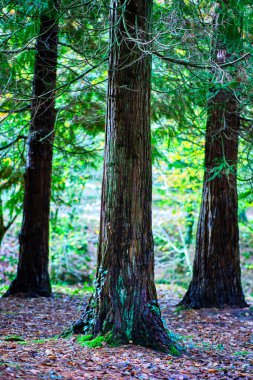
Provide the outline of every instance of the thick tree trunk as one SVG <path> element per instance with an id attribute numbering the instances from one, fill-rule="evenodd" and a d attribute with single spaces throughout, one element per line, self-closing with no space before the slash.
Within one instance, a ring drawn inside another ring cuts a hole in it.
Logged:
<path id="1" fill-rule="evenodd" d="M 74 326 L 74 333 L 91 333 L 95 336 L 110 333 L 121 343 L 131 342 L 163 351 L 171 351 L 172 345 L 162 321 L 154 281 L 154 257 L 151 215 L 152 185 L 150 119 L 150 95 L 151 57 L 148 51 L 148 44 L 151 18 L 152 0 L 132 0 L 126 1 L 111 1 L 111 50 L 109 60 L 108 104 L 101 214 L 100 237 L 98 256 L 96 291 L 91 299 L 86 312 Z"/>
<path id="2" fill-rule="evenodd" d="M 49 242 L 49 218 L 51 183 L 52 161 L 55 115 L 55 97 L 54 90 L 56 86 L 57 52 L 58 33 L 57 18 L 57 0 L 49 0 L 49 10 L 41 15 L 39 36 L 37 37 L 33 87 L 33 97 L 31 111 L 31 119 L 30 134 L 28 144 L 28 156 L 25 175 L 25 190 L 23 212 L 23 221 L 21 231 L 19 236 L 20 244 L 19 262 L 16 279 L 12 283 L 5 296 L 23 294 L 27 296 L 51 296 L 51 289 L 48 270 Z"/>
<path id="3" fill-rule="evenodd" d="M 234 306 L 243 307 L 247 306 L 245 302 L 241 285 L 240 272 L 238 219 L 237 215 L 238 209 L 236 178 L 236 171 L 238 148 L 238 136 L 240 119 L 238 112 L 238 103 L 232 92 L 222 91 L 218 93 L 209 105 L 209 114 L 206 133 L 205 160 L 205 174 L 203 187 L 202 202 L 197 233 L 197 240 L 192 281 L 181 305 L 193 308 Z M 218 172 L 218 165 L 222 165 L 222 169 Z"/>
<path id="4" fill-rule="evenodd" d="M 212 307 L 217 307 L 221 308 L 226 306 L 237 307 L 247 307 L 244 297 L 241 284 L 239 250 L 238 211 L 237 180 L 238 138 L 240 126 L 240 121 L 238 95 L 228 87 L 217 90 L 211 89 L 211 99 L 208 104 L 208 114 L 206 130 L 205 157 L 205 172 L 203 188 L 202 201 L 197 233 L 196 251 L 193 268 L 193 277 L 188 290 L 180 304 L 184 306 L 193 308 Z M 231 30 L 233 20 L 230 19 L 223 14 L 223 19 L 219 18 L 224 8 L 220 8 L 215 20 L 216 36 L 214 52 L 218 64 L 225 62 L 227 57 L 229 46 L 224 46 L 224 41 L 229 41 Z M 233 34 L 233 43 L 238 43 L 234 46 L 240 46 L 240 35 Z"/>

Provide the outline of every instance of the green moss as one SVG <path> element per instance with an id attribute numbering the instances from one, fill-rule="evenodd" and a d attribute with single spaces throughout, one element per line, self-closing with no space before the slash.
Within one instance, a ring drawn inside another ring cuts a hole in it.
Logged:
<path id="1" fill-rule="evenodd" d="M 155 301 L 151 301 L 148 305 L 149 308 L 152 312 L 160 317 L 161 317 L 161 312 L 159 307 L 157 303 L 157 301 L 153 300 Z"/>
<path id="2" fill-rule="evenodd" d="M 132 305 L 129 311 L 129 313 L 127 313 L 126 318 L 127 325 L 126 328 L 126 333 L 128 340 L 131 340 L 132 336 L 133 325 L 134 317 L 134 305 Z"/>
<path id="3" fill-rule="evenodd" d="M 83 342 L 91 341 L 93 337 L 93 335 L 91 334 L 87 334 L 89 335 L 79 335 L 77 338 L 77 342 L 81 344 L 85 343 Z"/>
<path id="4" fill-rule="evenodd" d="M 215 347 L 216 350 L 221 350 L 222 352 L 225 348 L 223 344 L 217 344 Z"/>
<path id="5" fill-rule="evenodd" d="M 122 342 L 113 335 L 113 333 L 108 333 L 105 335 L 100 335 L 94 338 L 92 334 L 85 335 L 81 335 L 77 337 L 77 342 L 83 346 L 85 346 L 91 348 L 96 348 L 101 347 L 105 344 L 107 344 L 111 347 L 115 347 L 119 346 Z"/>
<path id="6" fill-rule="evenodd" d="M 73 328 L 72 326 L 70 327 L 65 330 L 59 335 L 58 334 L 58 338 L 68 339 L 69 338 L 73 335 Z"/>
<path id="7" fill-rule="evenodd" d="M 182 305 L 178 306 L 175 308 L 174 314 L 175 312 L 176 314 L 181 312 L 182 311 L 186 310 L 186 307 Z"/>
<path id="8" fill-rule="evenodd" d="M 107 333 L 106 340 L 107 344 L 111 347 L 117 347 L 121 345 L 123 343 L 121 338 L 120 337 L 116 337 L 112 332 L 108 334 Z"/>
<path id="9" fill-rule="evenodd" d="M 19 344 L 23 345 L 36 344 L 43 344 L 47 342 L 53 341 L 58 339 L 58 336 L 53 336 L 55 337 L 47 338 L 38 339 L 24 340 L 19 342 Z"/>
<path id="10" fill-rule="evenodd" d="M 123 279 L 121 275 L 119 275 L 118 282 L 116 288 L 119 298 L 123 311 L 124 309 L 124 313 L 123 317 L 125 326 L 125 331 L 128 341 L 132 339 L 132 335 L 134 316 L 134 305 L 132 305 L 129 310 L 129 308 L 125 306 L 127 299 L 127 292 L 125 288 Z M 132 296 L 135 297 L 135 295 Z"/>
<path id="11" fill-rule="evenodd" d="M 250 355 L 250 352 L 245 350 L 241 350 L 243 351 L 238 351 L 234 352 L 234 355 L 237 356 L 245 356 Z"/>
<path id="12" fill-rule="evenodd" d="M 169 353 L 174 356 L 180 356 L 182 351 L 182 350 L 177 348 L 177 347 L 172 345 L 169 350 Z"/>
<path id="13" fill-rule="evenodd" d="M 19 369 L 21 368 L 21 365 L 17 363 L 8 361 L 7 362 L 1 361 L 0 363 L 0 367 L 7 367 Z"/>
<path id="14" fill-rule="evenodd" d="M 42 344 L 48 341 L 50 341 L 50 339 L 32 339 L 34 340 L 30 340 L 29 343 L 40 344 Z"/>
<path id="15" fill-rule="evenodd" d="M 49 341 L 55 340 L 59 337 L 55 336 L 51 338 L 36 339 L 26 340 L 21 336 L 15 335 L 8 335 L 3 337 L 2 336 L 1 340 L 8 341 L 13 341 L 17 342 L 17 343 L 22 345 L 35 344 L 42 344 Z"/>
<path id="16" fill-rule="evenodd" d="M 78 337 L 77 340 L 82 346 L 85 346 L 91 348 L 98 348 L 103 346 L 103 342 L 104 344 L 106 341 L 105 337 L 100 335 L 94 338 L 95 339 L 90 339 L 94 336 L 90 335 L 87 335 L 83 337 L 82 336 Z M 84 341 L 83 339 L 84 337 Z"/>
<path id="17" fill-rule="evenodd" d="M 2 340 L 9 341 L 24 342 L 25 340 L 22 336 L 14 335 L 8 335 L 2 338 L 4 339 Z"/>
<path id="18" fill-rule="evenodd" d="M 114 347 L 119 347 L 122 343 L 119 341 L 115 340 L 115 341 L 108 342 L 108 345 L 113 348 Z"/>
<path id="19" fill-rule="evenodd" d="M 170 354 L 174 356 L 178 356 L 183 352 L 181 351 L 185 351 L 185 347 L 183 346 L 182 341 L 183 337 L 169 330 L 167 330 L 167 333 L 170 340 L 172 344 L 171 345 L 170 350 Z"/>

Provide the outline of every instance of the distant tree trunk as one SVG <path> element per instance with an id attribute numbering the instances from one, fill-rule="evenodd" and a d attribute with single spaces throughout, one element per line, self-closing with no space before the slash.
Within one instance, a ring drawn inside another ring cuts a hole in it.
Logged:
<path id="1" fill-rule="evenodd" d="M 245 209 L 241 209 L 239 212 L 238 216 L 239 222 L 240 222 L 246 225 L 247 223 L 248 225 L 248 220 L 247 216 L 246 211 Z"/>
<path id="2" fill-rule="evenodd" d="M 10 215 L 10 219 L 5 224 L 4 216 L 4 212 L 2 198 L 1 193 L 0 196 L 0 248 L 5 235 L 10 228 L 12 226 L 19 214 L 19 212 L 15 212 L 17 213 L 13 216 L 14 215 Z"/>
<path id="3" fill-rule="evenodd" d="M 192 243 L 193 237 L 193 231 L 195 219 L 194 216 L 194 207 L 193 202 L 191 202 L 187 210 L 186 217 L 186 226 L 185 243 L 188 248 L 189 248 Z"/>
<path id="4" fill-rule="evenodd" d="M 3 206 L 2 201 L 1 194 L 0 197 L 0 247 L 4 236 L 6 232 L 5 226 L 4 223 Z"/>
<path id="5" fill-rule="evenodd" d="M 172 344 L 162 322 L 154 281 L 154 257 L 151 215 L 152 185 L 150 119 L 150 95 L 151 57 L 148 51 L 148 44 L 142 44 L 149 40 L 152 6 L 152 0 L 142 0 L 118 1 L 112 0 L 111 5 L 111 50 L 109 60 L 109 74 L 107 120 L 101 214 L 100 237 L 98 253 L 96 291 L 90 301 L 85 313 L 74 326 L 74 333 L 91 333 L 95 336 L 112 333 L 114 339 L 122 343 L 131 342 L 163 351 L 170 351 Z"/>
<path id="6" fill-rule="evenodd" d="M 239 250 L 238 211 L 237 180 L 238 138 L 240 126 L 240 114 L 238 95 L 231 88 L 219 88 L 220 82 L 217 88 L 211 89 L 211 98 L 208 104 L 208 113 L 206 129 L 205 158 L 205 172 L 201 207 L 197 233 L 196 251 L 193 268 L 193 277 L 188 290 L 180 304 L 191 308 L 214 307 L 222 308 L 226 306 L 237 307 L 247 307 L 244 297 L 241 284 Z M 230 12 L 230 8 L 224 8 L 230 2 L 225 0 L 216 15 L 214 24 L 216 36 L 213 53 L 218 65 L 226 61 L 230 49 L 240 46 L 240 36 L 233 18 L 232 19 L 222 13 L 226 9 Z M 229 45 L 228 41 L 233 37 L 233 44 Z M 233 25 L 234 36 L 230 31 Z M 235 75 L 234 70 L 228 75 Z M 227 40 L 227 47 L 223 42 Z M 234 17 L 238 14 L 235 10 Z M 218 75 L 222 73 L 218 71 Z"/>
<path id="7" fill-rule="evenodd" d="M 48 10 L 40 16 L 40 29 L 36 44 L 36 49 L 33 88 L 33 98 L 31 108 L 31 119 L 30 134 L 28 142 L 28 156 L 25 175 L 25 190 L 23 212 L 23 221 L 21 231 L 19 236 L 20 246 L 18 269 L 16 278 L 11 285 L 5 296 L 23 294 L 27 296 L 51 296 L 51 289 L 48 271 L 49 241 L 49 219 L 51 184 L 52 159 L 55 117 L 55 95 L 54 90 L 56 86 L 57 54 L 58 33 L 57 16 L 58 0 L 48 0 Z"/>

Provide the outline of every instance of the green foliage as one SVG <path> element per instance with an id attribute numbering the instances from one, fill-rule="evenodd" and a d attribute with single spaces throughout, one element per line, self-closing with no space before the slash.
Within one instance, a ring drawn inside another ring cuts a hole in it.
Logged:
<path id="1" fill-rule="evenodd" d="M 70 286 L 64 283 L 56 283 L 58 284 L 53 284 L 52 288 L 54 293 L 60 293 L 67 294 L 73 296 L 82 296 L 86 294 L 87 293 L 91 293 L 94 291 L 94 287 L 90 285 L 88 284 L 90 283 L 84 283 L 82 287 L 73 286 L 73 287 Z"/>
<path id="2" fill-rule="evenodd" d="M 154 54 L 152 66 L 152 142 L 154 182 L 153 191 L 154 238 L 157 263 L 157 282 L 162 283 L 176 283 L 184 288 L 188 285 L 191 275 L 195 235 L 200 205 L 202 182 L 204 171 L 204 138 L 206 119 L 206 104 L 218 89 L 232 89 L 240 100 L 241 110 L 240 153 L 238 171 L 238 186 L 240 209 L 249 211 L 253 205 L 252 178 L 252 72 L 252 39 L 253 31 L 251 2 L 246 0 L 229 0 L 229 6 L 220 10 L 223 14 L 220 36 L 214 36 L 212 15 L 217 2 L 202 1 L 197 4 L 189 1 L 158 1 L 154 2 L 152 50 L 176 62 L 162 60 Z M 106 103 L 108 39 L 108 4 L 97 1 L 88 2 L 63 0 L 59 14 L 58 79 L 56 94 L 56 116 L 50 224 L 51 277 L 54 283 L 62 284 L 89 283 L 94 275 L 99 223 L 99 204 L 101 185 Z M 18 231 L 20 227 L 23 196 L 23 178 L 27 150 L 35 50 L 35 42 L 39 28 L 39 15 L 51 10 L 50 0 L 37 0 L 29 3 L 11 0 L 0 2 L 2 13 L 0 28 L 2 32 L 0 55 L 1 71 L 0 75 L 1 93 L 0 116 L 1 125 L 0 144 L 1 151 L 0 178 L 0 192 L 5 227 L 17 215 L 10 233 L 12 240 L 5 243 L 10 246 L 17 244 Z M 251 55 L 228 67 L 220 69 L 213 64 L 211 57 L 211 44 L 215 37 L 224 39 L 228 47 L 229 60 L 234 60 L 246 52 Z M 251 250 L 252 218 L 244 223 L 240 222 L 243 272 L 249 275 L 251 268 Z M 217 162 L 212 174 L 212 180 L 223 174 L 228 175 L 236 169 L 224 161 Z M 18 247 L 11 257 L 5 255 L 2 259 L 5 265 L 17 263 Z M 178 64 L 179 60 L 199 65 L 203 68 Z M 245 284 L 247 291 L 252 292 L 250 283 L 246 279 Z M 239 40 L 241 29 L 243 27 L 243 47 Z M 6 269 L 9 279 L 15 274 Z M 211 94 L 210 83 L 215 88 Z M 213 70 L 203 69 L 211 65 Z"/>
<path id="3" fill-rule="evenodd" d="M 7 285 L 0 285 L 0 295 L 4 295 L 3 294 L 7 292 L 5 291 L 7 291 L 9 286 Z"/>
<path id="4" fill-rule="evenodd" d="M 215 161 L 215 165 L 210 171 L 211 176 L 209 179 L 209 181 L 211 181 L 215 179 L 216 177 L 220 177 L 223 175 L 227 176 L 227 178 L 230 174 L 234 174 L 236 171 L 236 167 L 235 169 L 234 165 L 230 165 L 223 157 L 223 159 Z"/>

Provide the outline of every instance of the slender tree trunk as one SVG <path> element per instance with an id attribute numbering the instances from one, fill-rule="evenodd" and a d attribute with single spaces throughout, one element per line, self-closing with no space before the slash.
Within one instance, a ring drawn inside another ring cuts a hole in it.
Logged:
<path id="1" fill-rule="evenodd" d="M 20 246 L 18 269 L 16 278 L 11 285 L 5 296 L 23 294 L 27 296 L 51 296 L 51 289 L 48 270 L 49 242 L 49 219 L 51 184 L 52 161 L 55 115 L 55 97 L 54 90 L 56 86 L 57 52 L 58 33 L 57 16 L 58 0 L 48 0 L 48 9 L 40 18 L 40 29 L 36 44 L 36 50 L 33 87 L 33 97 L 31 109 L 31 119 L 30 134 L 28 144 L 28 155 L 25 176 L 25 190 L 23 212 L 23 221 L 21 231 L 19 236 Z"/>
<path id="2" fill-rule="evenodd" d="M 247 307 L 244 297 L 241 284 L 239 250 L 238 211 L 237 180 L 238 140 L 240 125 L 240 114 L 238 96 L 233 89 L 220 87 L 211 89 L 211 98 L 208 104 L 208 113 L 206 129 L 205 158 L 205 172 L 201 207 L 197 233 L 196 251 L 193 268 L 193 277 L 188 290 L 180 304 L 190 308 L 213 307 Z M 222 12 L 226 9 L 230 12 L 231 8 L 223 8 L 230 1 L 225 1 L 216 14 L 214 25 L 216 36 L 214 43 L 213 50 L 217 65 L 225 62 L 231 48 L 240 47 L 240 34 L 236 29 L 236 23 Z M 232 39 L 233 44 L 229 45 L 228 41 Z M 235 70 L 228 75 L 235 75 Z M 235 10 L 234 17 L 238 16 Z M 228 45 L 223 45 L 225 40 Z M 221 75 L 219 69 L 217 75 Z"/>
<path id="3" fill-rule="evenodd" d="M 186 219 L 186 226 L 185 243 L 188 248 L 189 248 L 192 243 L 193 238 L 194 220 L 195 222 L 194 213 L 194 206 L 192 201 L 190 204 L 190 205 L 187 210 Z"/>
<path id="4" fill-rule="evenodd" d="M 4 213 L 2 200 L 1 193 L 0 195 L 0 248 L 2 243 L 2 242 L 5 235 L 11 226 L 12 226 L 16 219 L 18 215 L 18 213 L 16 213 L 5 225 L 4 218 Z"/>
<path id="5" fill-rule="evenodd" d="M 74 326 L 74 333 L 91 333 L 95 336 L 111 333 L 115 339 L 122 343 L 131 342 L 163 351 L 172 350 L 172 344 L 162 322 L 154 281 L 154 257 L 151 216 L 152 184 L 151 160 L 150 111 L 150 95 L 151 57 L 148 51 L 148 43 L 149 38 L 152 8 L 152 0 L 142 0 L 118 1 L 112 0 L 111 5 L 111 50 L 109 60 L 109 76 L 106 139 L 102 196 L 100 238 L 98 253 L 96 291 L 90 301 L 86 312 Z"/>
<path id="6" fill-rule="evenodd" d="M 0 196 L 0 246 L 1 246 L 2 241 L 6 232 L 5 226 L 4 224 L 4 220 L 3 207 L 1 195 Z"/>

